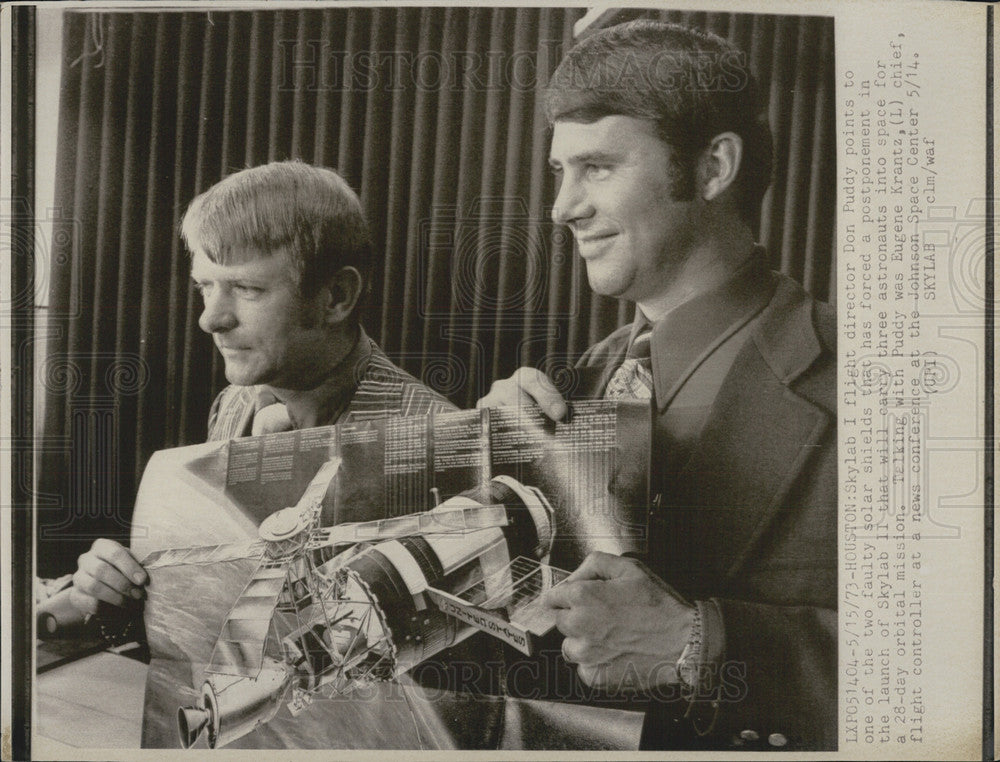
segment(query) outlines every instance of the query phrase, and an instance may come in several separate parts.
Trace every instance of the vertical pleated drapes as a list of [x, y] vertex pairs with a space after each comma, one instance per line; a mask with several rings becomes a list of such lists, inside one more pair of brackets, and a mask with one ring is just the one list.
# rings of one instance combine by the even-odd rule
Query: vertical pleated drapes
[[[572, 39], [581, 8], [377, 8], [290, 11], [66, 13], [55, 205], [71, 233], [53, 242], [49, 355], [37, 374], [47, 388], [43, 461], [40, 485], [40, 571], [58, 571], [96, 536], [125, 536], [140, 472], [153, 450], [202, 441], [210, 402], [225, 382], [221, 362], [196, 324], [200, 307], [189, 286], [188, 262], [175, 231], [187, 203], [199, 192], [233, 171], [271, 160], [293, 158], [336, 168], [360, 194], [375, 240], [372, 298], [363, 318], [368, 331], [394, 360], [463, 407], [473, 404], [493, 380], [529, 363], [559, 375], [583, 349], [631, 317], [629, 306], [591, 295], [568, 233], [548, 222], [555, 189], [546, 165], [549, 131], [541, 114], [541, 88]], [[760, 231], [777, 267], [798, 278], [821, 297], [831, 293], [834, 178], [832, 20], [704, 14], [682, 19], [730, 37], [745, 47], [767, 93], [778, 158], [777, 181], [765, 201]]]

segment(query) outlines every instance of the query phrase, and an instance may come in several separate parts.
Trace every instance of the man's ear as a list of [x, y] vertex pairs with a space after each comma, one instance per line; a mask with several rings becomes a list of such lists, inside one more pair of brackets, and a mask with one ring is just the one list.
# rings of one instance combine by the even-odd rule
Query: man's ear
[[359, 271], [350, 265], [338, 270], [330, 280], [327, 286], [330, 297], [326, 307], [324, 319], [327, 325], [334, 325], [344, 322], [354, 310], [363, 290], [363, 279]]
[[741, 137], [732, 132], [725, 132], [715, 136], [702, 154], [699, 163], [699, 185], [703, 200], [710, 201], [718, 197], [733, 185], [738, 174], [742, 158], [743, 143]]

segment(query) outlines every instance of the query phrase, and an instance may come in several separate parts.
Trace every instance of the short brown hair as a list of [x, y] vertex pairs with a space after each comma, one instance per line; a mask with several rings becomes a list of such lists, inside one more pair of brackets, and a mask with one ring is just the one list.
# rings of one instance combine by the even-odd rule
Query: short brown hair
[[546, 114], [550, 124], [560, 120], [588, 122], [615, 115], [653, 120], [659, 136], [672, 150], [675, 166], [675, 196], [690, 201], [695, 191], [695, 169], [698, 158], [716, 135], [731, 130], [743, 140], [743, 158], [737, 180], [740, 213], [753, 227], [760, 213], [760, 204], [771, 179], [772, 163], [771, 133], [766, 119], [760, 114], [757, 83], [749, 69], [745, 53], [717, 35], [669, 23], [638, 20], [603, 29], [582, 40], [567, 53], [550, 80], [545, 96]]
[[330, 169], [312, 166], [299, 161], [281, 161], [246, 169], [230, 175], [196, 197], [189, 206], [181, 223], [181, 235], [190, 252], [201, 251], [214, 262], [224, 265], [282, 251], [287, 251], [301, 294], [307, 297], [314, 295], [341, 267], [352, 266], [359, 270], [367, 289], [372, 249], [371, 237], [358, 197], [338, 173]]

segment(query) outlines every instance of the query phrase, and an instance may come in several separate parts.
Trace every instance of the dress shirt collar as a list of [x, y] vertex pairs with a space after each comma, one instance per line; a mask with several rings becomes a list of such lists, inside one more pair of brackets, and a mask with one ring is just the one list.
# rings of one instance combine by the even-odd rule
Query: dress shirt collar
[[[352, 349], [331, 372], [321, 384], [313, 389], [295, 393], [294, 408], [297, 412], [292, 422], [295, 429], [335, 424], [347, 407], [359, 384], [372, 353], [372, 342], [359, 324], [357, 339]], [[266, 385], [258, 387], [257, 410], [273, 401], [287, 403], [288, 392], [281, 390], [273, 390]]]
[[[748, 261], [728, 280], [719, 287], [695, 296], [672, 310], [653, 326], [651, 341], [651, 363], [656, 404], [662, 414], [689, 376], [717, 347], [759, 313], [770, 299], [775, 287], [775, 281], [767, 266], [763, 249], [756, 247]], [[650, 322], [638, 307], [628, 345], [644, 330], [648, 329]]]

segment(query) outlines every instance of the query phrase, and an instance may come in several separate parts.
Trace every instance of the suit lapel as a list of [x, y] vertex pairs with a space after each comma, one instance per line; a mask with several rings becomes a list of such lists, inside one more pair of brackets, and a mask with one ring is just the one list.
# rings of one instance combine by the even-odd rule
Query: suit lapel
[[218, 412], [209, 432], [208, 441], [219, 440], [226, 440], [250, 435], [252, 430], [252, 423], [256, 412], [257, 394], [258, 387], [246, 387], [231, 385], [224, 390], [220, 399]]
[[737, 574], [755, 545], [778, 514], [788, 493], [830, 424], [830, 414], [794, 392], [788, 385], [818, 358], [821, 348], [811, 321], [812, 303], [800, 289], [783, 284], [766, 309], [753, 336], [740, 351], [715, 400], [698, 441], [665, 501], [669, 507], [662, 513], [663, 535], [659, 540], [666, 553], [667, 568], [701, 581]]
[[[694, 554], [701, 564], [713, 564], [713, 575], [735, 575], [752, 548], [778, 512], [791, 487], [828, 425], [828, 414], [787, 389], [771, 373], [754, 346], [749, 344], [739, 373], [729, 377], [723, 387], [692, 456], [678, 478], [679, 493], [669, 499], [684, 526], [672, 526], [672, 536], [686, 539], [682, 555]], [[700, 485], [700, 490], [688, 489], [692, 485]]]
[[569, 399], [592, 399], [602, 397], [605, 389], [611, 377], [624, 360], [626, 355], [630, 328], [626, 327], [615, 332], [602, 343], [600, 350], [595, 352], [587, 359], [586, 364], [579, 364], [573, 367], [573, 388], [567, 391]]
[[614, 363], [606, 365], [580, 367], [574, 368], [573, 388], [569, 396], [573, 399], [592, 399], [601, 397], [610, 375], [615, 367]]

